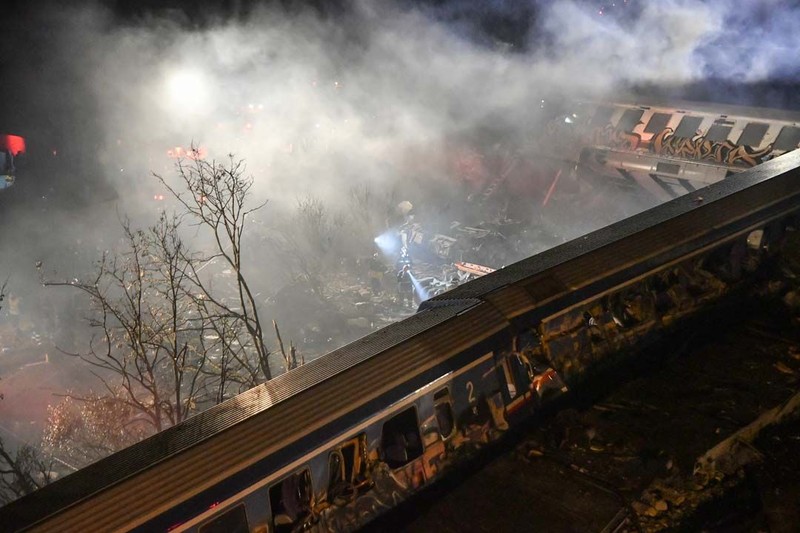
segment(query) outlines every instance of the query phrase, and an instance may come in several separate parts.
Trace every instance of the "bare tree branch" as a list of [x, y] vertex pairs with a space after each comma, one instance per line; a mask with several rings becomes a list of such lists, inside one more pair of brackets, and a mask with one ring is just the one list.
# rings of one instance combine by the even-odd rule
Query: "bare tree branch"
[[[262, 208], [267, 202], [249, 207], [249, 200], [254, 178], [247, 176], [244, 161], [229, 155], [227, 161], [223, 163], [215, 160], [207, 161], [199, 157], [179, 161], [177, 165], [178, 180], [181, 185], [180, 191], [159, 175], [154, 175], [175, 198], [195, 224], [206, 228], [213, 238], [216, 250], [210, 259], [221, 259], [235, 275], [236, 299], [234, 306], [211, 296], [208, 284], [200, 275], [197, 268], [192, 267], [191, 274], [192, 280], [214, 305], [225, 311], [228, 317], [241, 323], [248, 335], [259, 362], [259, 367], [265, 380], [271, 379], [272, 375], [269, 365], [270, 352], [264, 341], [264, 332], [259, 315], [258, 306], [250, 285], [243, 272], [242, 263], [242, 241], [248, 216]], [[196, 150], [193, 146], [193, 153], [199, 155]]]

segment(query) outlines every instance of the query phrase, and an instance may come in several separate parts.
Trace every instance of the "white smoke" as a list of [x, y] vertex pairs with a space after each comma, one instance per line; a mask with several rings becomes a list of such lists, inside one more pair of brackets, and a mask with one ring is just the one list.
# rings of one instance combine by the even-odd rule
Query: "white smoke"
[[[80, 155], [81, 169], [60, 163], [52, 179], [63, 191], [104, 180], [118, 192], [118, 207], [107, 209], [112, 221], [98, 222], [99, 214], [72, 221], [48, 220], [48, 237], [5, 235], [6, 261], [50, 256], [76, 239], [87, 242], [116, 226], [117, 212], [151, 215], [157, 187], [151, 173], [172, 174], [174, 162], [166, 151], [195, 142], [217, 158], [232, 152], [245, 160], [256, 181], [258, 200], [270, 198], [269, 211], [293, 206], [296, 199], [309, 193], [341, 206], [351, 186], [368, 182], [377, 190], [397, 188], [416, 205], [430, 189], [456, 193], [444, 154], [452, 138], [493, 144], [492, 134], [472, 135], [485, 130], [519, 140], [540, 128], [542, 115], [556, 98], [614, 98], [635, 85], [669, 86], [714, 77], [729, 80], [798, 79], [800, 9], [785, 1], [665, 0], [657, 2], [615, 0], [616, 7], [600, 12], [604, 1], [515, 2], [501, 0], [457, 3], [355, 2], [348, 9], [322, 15], [312, 10], [287, 11], [264, 6], [223, 19], [165, 11], [126, 21], [103, 7], [48, 6], [48, 10], [31, 10], [26, 16], [36, 23], [32, 50], [19, 50], [13, 41], [3, 42], [3, 51], [18, 53], [16, 85], [23, 86], [18, 107], [37, 119], [40, 133], [54, 126], [65, 132], [59, 146], [41, 147]], [[524, 34], [507, 42], [485, 22], [497, 20]], [[39, 225], [16, 221], [31, 234]], [[24, 269], [0, 264], [5, 273]], [[57, 193], [47, 201], [60, 202]]]

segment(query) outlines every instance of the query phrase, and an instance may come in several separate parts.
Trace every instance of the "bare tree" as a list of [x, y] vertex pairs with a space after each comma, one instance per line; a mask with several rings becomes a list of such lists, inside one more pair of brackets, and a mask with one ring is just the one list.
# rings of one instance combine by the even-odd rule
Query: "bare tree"
[[148, 436], [152, 431], [148, 424], [141, 419], [137, 410], [126, 401], [123, 394], [117, 395], [98, 395], [90, 393], [77, 398], [70, 396], [65, 397], [60, 403], [49, 407], [47, 421], [43, 437], [43, 450], [74, 470], [81, 468], [110, 454], [131, 445]]
[[[26, 444], [13, 451], [6, 444], [0, 437], [0, 506], [4, 505], [37, 489], [51, 481], [53, 476], [52, 463], [41, 456], [37, 449]], [[7, 278], [0, 286], [0, 310], [4, 301], [7, 290]], [[5, 397], [0, 392], [0, 401]]]
[[154, 175], [172, 194], [196, 224], [206, 228], [211, 233], [216, 249], [214, 253], [202, 260], [203, 264], [220, 260], [230, 268], [235, 277], [235, 302], [231, 303], [214, 295], [196, 267], [191, 270], [192, 279], [205, 296], [222, 313], [217, 317], [234, 320], [239, 323], [248, 334], [250, 343], [258, 358], [260, 371], [268, 381], [272, 377], [269, 362], [270, 352], [264, 341], [264, 333], [254, 293], [243, 271], [242, 254], [242, 242], [248, 216], [262, 208], [267, 202], [251, 206], [249, 200], [254, 179], [247, 175], [244, 161], [236, 159], [230, 154], [226, 162], [208, 161], [201, 158], [197, 150], [193, 148], [194, 157], [177, 162], [177, 173], [181, 188], [174, 187], [160, 175]]
[[0, 507], [27, 494], [32, 492], [51, 482], [55, 477], [52, 461], [46, 459], [34, 448], [25, 444], [13, 452], [9, 451], [4, 442], [0, 438]]
[[310, 195], [298, 200], [295, 211], [279, 229], [273, 243], [278, 250], [291, 261], [293, 276], [310, 288], [313, 293], [323, 302], [327, 301], [325, 272], [337, 256], [337, 246], [344, 224], [344, 217], [338, 213], [331, 213], [320, 199]]
[[[242, 241], [247, 216], [261, 205], [249, 210], [246, 205], [253, 179], [244, 177], [243, 163], [230, 159], [228, 166], [196, 160], [179, 162], [178, 174], [186, 191], [180, 192], [168, 186], [185, 210], [181, 216], [161, 214], [156, 224], [144, 230], [135, 230], [127, 220], [123, 220], [123, 244], [119, 249], [102, 254], [91, 277], [66, 281], [46, 279], [39, 264], [43, 285], [75, 288], [90, 298], [89, 325], [96, 330], [86, 352], [70, 354], [90, 364], [103, 392], [72, 394], [52, 411], [44, 440], [48, 450], [64, 460], [81, 466], [186, 419], [193, 413], [220, 402], [271, 377], [269, 362], [254, 295], [242, 272]], [[180, 236], [183, 216], [210, 230], [217, 250], [208, 256], [189, 251]], [[234, 273], [234, 298], [212, 292], [213, 271], [222, 265]]]
[[[209, 359], [204, 349], [204, 307], [197, 303], [203, 300], [193, 293], [194, 285], [189, 276], [196, 270], [195, 259], [186, 249], [178, 233], [179, 219], [162, 214], [157, 223], [147, 230], [133, 230], [128, 221], [123, 221], [125, 249], [114, 253], [105, 253], [97, 263], [94, 275], [86, 280], [56, 281], [42, 279], [45, 286], [68, 286], [79, 290], [89, 296], [93, 313], [88, 319], [90, 325], [98, 332], [90, 341], [87, 353], [75, 354], [93, 367], [93, 372], [106, 392], [102, 401], [122, 404], [114, 408], [121, 412], [129, 410], [132, 418], [145, 420], [152, 434], [184, 420], [196, 410], [198, 403], [217, 401], [206, 397], [209, 388], [218, 388], [212, 383], [222, 378], [209, 367]], [[96, 404], [99, 398], [95, 395], [74, 396], [86, 404]]]

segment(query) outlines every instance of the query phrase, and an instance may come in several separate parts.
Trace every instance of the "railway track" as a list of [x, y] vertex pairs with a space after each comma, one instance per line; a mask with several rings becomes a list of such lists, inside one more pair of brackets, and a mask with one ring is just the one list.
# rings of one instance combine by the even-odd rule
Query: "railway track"
[[[797, 396], [800, 373], [800, 328], [797, 316], [775, 294], [740, 298], [694, 320], [690, 326], [635, 359], [636, 363], [623, 365], [592, 380], [581, 394], [553, 407], [499, 448], [490, 450], [472, 466], [432, 487], [367, 528], [365, 532], [481, 531], [655, 531], [670, 530], [791, 531], [800, 521], [800, 423], [794, 420], [760, 429], [750, 443], [741, 434], [772, 409]], [[721, 443], [737, 443], [718, 459], [732, 464], [711, 472], [695, 471], [698, 461]], [[779, 288], [776, 279], [761, 286]]]

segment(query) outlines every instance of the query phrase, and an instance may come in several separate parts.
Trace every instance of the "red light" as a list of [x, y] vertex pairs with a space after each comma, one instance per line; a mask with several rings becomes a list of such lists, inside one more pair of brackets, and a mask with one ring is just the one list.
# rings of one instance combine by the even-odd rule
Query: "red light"
[[167, 157], [175, 159], [180, 159], [184, 158], [194, 160], [201, 160], [206, 158], [207, 154], [206, 148], [202, 147], [188, 149], [178, 146], [177, 147], [167, 150]]
[[7, 149], [13, 156], [17, 156], [20, 153], [26, 153], [25, 139], [21, 136], [9, 134], [0, 135], [0, 148]]

